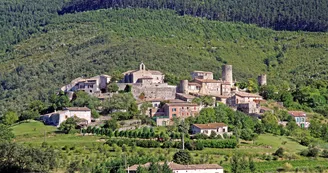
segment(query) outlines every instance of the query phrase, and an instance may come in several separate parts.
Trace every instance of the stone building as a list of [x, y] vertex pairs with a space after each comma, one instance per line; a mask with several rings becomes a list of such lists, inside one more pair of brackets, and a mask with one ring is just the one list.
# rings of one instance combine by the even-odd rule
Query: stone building
[[69, 84], [62, 87], [61, 90], [68, 93], [73, 92], [79, 91], [80, 90], [86, 92], [90, 94], [105, 93], [107, 89], [107, 84], [110, 82], [111, 78], [110, 76], [106, 75], [99, 75], [89, 78], [79, 78], [75, 79]]
[[220, 135], [223, 136], [223, 134], [232, 135], [232, 133], [230, 132], [228, 132], [228, 126], [226, 124], [222, 123], [210, 123], [206, 124], [194, 124], [191, 126], [192, 134], [204, 134], [208, 136], [210, 136], [213, 131], [216, 135]]
[[218, 80], [213, 79], [213, 73], [211, 72], [199, 71], [195, 71], [191, 73], [192, 78], [193, 80], [189, 82], [188, 80], [184, 80], [180, 81], [180, 83], [178, 87], [178, 92], [180, 93], [196, 95], [208, 95], [220, 98], [220, 96], [231, 96], [232, 94], [232, 88], [234, 84], [233, 80], [232, 71], [232, 66], [230, 65], [226, 65], [222, 66], [222, 79]]
[[127, 86], [125, 85], [129, 85], [133, 86], [131, 91], [135, 99], [151, 99], [168, 100], [175, 99], [176, 91], [176, 86], [170, 85], [166, 83], [164, 83], [164, 76], [161, 72], [152, 70], [146, 70], [145, 64], [141, 63], [138, 70], [131, 70], [124, 73], [124, 78], [121, 83], [118, 83], [119, 88], [122, 90]]
[[229, 97], [229, 101], [227, 101], [229, 105], [233, 107], [237, 107], [238, 104], [250, 103], [253, 102], [263, 100], [262, 96], [256, 94], [244, 92], [236, 92], [235, 95], [230, 98]]
[[200, 71], [194, 71], [191, 73], [192, 79], [197, 79], [195, 78], [202, 79], [213, 79], [213, 74], [212, 72]]
[[75, 117], [81, 120], [83, 125], [89, 125], [87, 124], [91, 123], [91, 111], [89, 108], [85, 107], [67, 107], [61, 111], [57, 111], [43, 115], [41, 115], [41, 119], [45, 124], [52, 125], [59, 127], [61, 123], [67, 120], [68, 118]]
[[[123, 74], [124, 76], [123, 83], [142, 83], [144, 82], [151, 83], [155, 84], [164, 83], [164, 74], [163, 74], [159, 71], [151, 70], [147, 70], [145, 64], [143, 63], [141, 63], [138, 70], [131, 70], [124, 73]], [[144, 81], [145, 80], [147, 81]]]

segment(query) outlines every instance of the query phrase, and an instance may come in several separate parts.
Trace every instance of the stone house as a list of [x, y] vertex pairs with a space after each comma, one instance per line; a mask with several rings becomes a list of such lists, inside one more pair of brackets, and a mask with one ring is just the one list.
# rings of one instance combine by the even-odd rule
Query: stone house
[[111, 78], [110, 76], [106, 75], [99, 75], [89, 78], [79, 78], [75, 79], [69, 84], [62, 87], [61, 90], [65, 92], [75, 92], [80, 90], [86, 92], [90, 94], [101, 93], [105, 93], [107, 89], [107, 84], [110, 82]]
[[127, 86], [125, 85], [129, 85], [133, 86], [131, 91], [135, 99], [141, 99], [140, 96], [142, 95], [144, 100], [145, 99], [161, 99], [166, 100], [175, 99], [176, 90], [176, 86], [170, 85], [166, 83], [164, 83], [164, 78], [165, 76], [160, 71], [150, 70], [146, 70], [145, 64], [141, 63], [138, 70], [131, 70], [124, 73], [123, 72], [124, 78], [121, 82], [122, 83], [118, 83], [120, 90], [122, 90]]
[[213, 79], [213, 74], [212, 72], [200, 71], [193, 71], [191, 74], [192, 79], [197, 79], [195, 78], [202, 79]]
[[295, 120], [297, 125], [303, 128], [308, 128], [310, 124], [311, 123], [307, 122], [307, 117], [305, 112], [301, 111], [288, 111], [288, 114], [292, 116]]
[[187, 94], [181, 93], [176, 93], [176, 98], [182, 100], [186, 102], [192, 102], [194, 98], [197, 98], [195, 96]]
[[217, 136], [218, 135], [219, 135], [223, 136], [223, 134], [232, 135], [232, 133], [230, 132], [228, 132], [228, 126], [226, 124], [222, 123], [209, 123], [207, 124], [193, 124], [191, 128], [193, 134], [204, 134], [208, 136], [210, 136], [212, 132], [215, 132]]
[[[167, 163], [169, 167], [173, 172], [174, 173], [224, 173], [224, 168], [216, 164], [197, 164], [183, 165], [172, 162], [169, 162]], [[126, 171], [130, 173], [136, 173], [139, 166], [140, 165], [138, 164], [132, 166], [127, 168]], [[151, 163], [149, 161], [148, 163], [141, 165], [140, 166], [145, 168], [149, 168]], [[160, 161], [159, 165], [163, 165], [165, 163], [161, 162]]]
[[160, 71], [150, 70], [146, 70], [146, 65], [145, 67], [144, 63], [141, 63], [138, 70], [131, 70], [124, 73], [123, 74], [124, 76], [123, 83], [139, 83], [144, 80], [142, 79], [147, 79], [147, 82], [152, 83], [164, 83], [164, 73], [163, 75]]
[[229, 99], [228, 104], [233, 107], [237, 107], [238, 104], [246, 103], [257, 102], [263, 100], [262, 96], [256, 94], [244, 92], [236, 92], [234, 96], [233, 96]]
[[59, 127], [61, 123], [65, 121], [69, 118], [74, 117], [81, 119], [84, 122], [81, 124], [88, 125], [90, 122], [91, 124], [91, 111], [89, 108], [85, 107], [68, 107], [66, 108], [65, 108], [61, 111], [57, 111], [43, 115], [41, 115], [41, 119], [45, 124], [52, 125]]
[[193, 116], [198, 115], [200, 108], [197, 104], [193, 103], [184, 102], [180, 103], [167, 103], [163, 106], [164, 116], [165, 116], [170, 119], [172, 119], [175, 117], [179, 118]]

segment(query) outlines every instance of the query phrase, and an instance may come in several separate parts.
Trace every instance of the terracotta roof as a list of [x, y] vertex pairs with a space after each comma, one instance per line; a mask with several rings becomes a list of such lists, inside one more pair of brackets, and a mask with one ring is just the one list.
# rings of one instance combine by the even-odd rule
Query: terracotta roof
[[90, 111], [90, 109], [86, 107], [67, 107], [64, 109], [71, 111]]
[[202, 86], [198, 83], [192, 82], [189, 82], [188, 85], [189, 85]]
[[252, 97], [263, 98], [259, 95], [245, 92], [237, 92], [236, 95], [243, 97]]
[[203, 83], [222, 83], [222, 81], [211, 79], [199, 79], [197, 78], [193, 80], [198, 81], [199, 81]]
[[187, 94], [181, 93], [176, 93], [176, 95], [189, 99], [191, 99], [195, 98], [195, 96]]
[[151, 74], [156, 75], [162, 75], [162, 72], [154, 70], [148, 70]]
[[306, 113], [302, 111], [288, 111], [288, 112], [291, 116], [298, 117], [306, 117]]
[[226, 127], [227, 125], [223, 123], [209, 123], [207, 124], [192, 124], [195, 126], [201, 129], [217, 129], [219, 127]]
[[171, 103], [167, 103], [164, 105], [171, 106], [199, 106], [195, 103], [181, 102], [177, 102], [175, 103], [169, 102]]
[[[170, 163], [167, 163], [171, 170], [186, 170], [205, 169], [222, 169], [224, 168], [219, 165], [215, 164], [202, 164], [184, 165], [179, 164], [172, 162], [168, 162]], [[125, 170], [136, 171], [139, 165], [134, 165]], [[139, 166], [145, 167], [149, 167], [151, 163], [149, 162], [143, 165], [141, 165]], [[165, 163], [161, 162], [160, 161], [159, 165], [163, 165]]]

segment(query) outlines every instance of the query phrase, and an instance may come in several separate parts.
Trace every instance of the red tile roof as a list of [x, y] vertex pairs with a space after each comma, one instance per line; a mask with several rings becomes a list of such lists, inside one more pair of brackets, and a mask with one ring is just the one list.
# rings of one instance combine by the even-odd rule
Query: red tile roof
[[73, 111], [90, 111], [90, 109], [86, 107], [66, 107], [66, 110]]
[[[219, 165], [215, 164], [201, 164], [187, 165], [183, 165], [172, 162], [168, 162], [170, 163], [167, 163], [171, 170], [186, 170], [205, 169], [222, 169], [224, 168]], [[139, 166], [139, 165], [138, 166], [137, 164], [132, 166], [125, 170], [133, 171], [136, 171]], [[141, 165], [140, 166], [143, 167], [147, 168], [149, 167], [151, 163], [149, 161], [148, 163]], [[160, 161], [159, 165], [163, 165], [165, 163], [161, 162]]]
[[195, 103], [183, 102], [177, 102], [175, 103], [167, 103], [164, 105], [171, 106], [199, 106]]
[[216, 129], [220, 127], [226, 127], [227, 125], [223, 123], [209, 123], [207, 124], [193, 124], [193, 126], [195, 126], [199, 128], [200, 129]]
[[294, 117], [306, 117], [306, 113], [302, 111], [288, 111], [289, 114]]
[[259, 95], [250, 93], [244, 92], [238, 92], [235, 94], [241, 97], [250, 97], [263, 98]]

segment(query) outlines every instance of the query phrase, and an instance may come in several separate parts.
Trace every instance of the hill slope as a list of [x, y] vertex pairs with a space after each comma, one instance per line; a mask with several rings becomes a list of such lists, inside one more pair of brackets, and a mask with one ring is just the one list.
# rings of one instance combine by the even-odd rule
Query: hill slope
[[176, 0], [172, 1], [162, 0], [126, 0], [122, 1], [114, 0], [73, 0], [64, 7], [59, 13], [62, 13], [100, 9], [103, 8], [129, 8], [133, 7], [157, 9], [169, 9], [174, 10], [181, 15], [190, 15], [208, 18], [212, 20], [229, 21], [240, 21], [246, 23], [250, 23], [257, 24], [264, 27], [270, 27], [277, 30], [293, 30], [316, 31], [328, 31], [328, 4], [326, 0], [255, 0], [186, 0]]
[[42, 28], [43, 34], [34, 34], [31, 38], [16, 45], [13, 50], [0, 60], [0, 113], [8, 109], [20, 110], [32, 100], [38, 99], [46, 101], [49, 94], [55, 91], [62, 85], [79, 76], [90, 76], [105, 73], [110, 74], [114, 71], [118, 70], [122, 72], [129, 69], [135, 69], [142, 60], [149, 69], [154, 69], [180, 76], [188, 76], [192, 70], [206, 70], [214, 72], [216, 78], [220, 77], [220, 68], [223, 63], [233, 64], [234, 74], [237, 80], [244, 80], [265, 72], [269, 73], [269, 81], [278, 83], [282, 80], [297, 82], [312, 77], [323, 79], [327, 79], [326, 73], [328, 38], [327, 33], [283, 32], [260, 28], [252, 25], [243, 24], [225, 23], [186, 16], [177, 16], [174, 11], [162, 10], [127, 9], [123, 10], [102, 10], [63, 15], [52, 19], [49, 23]]

